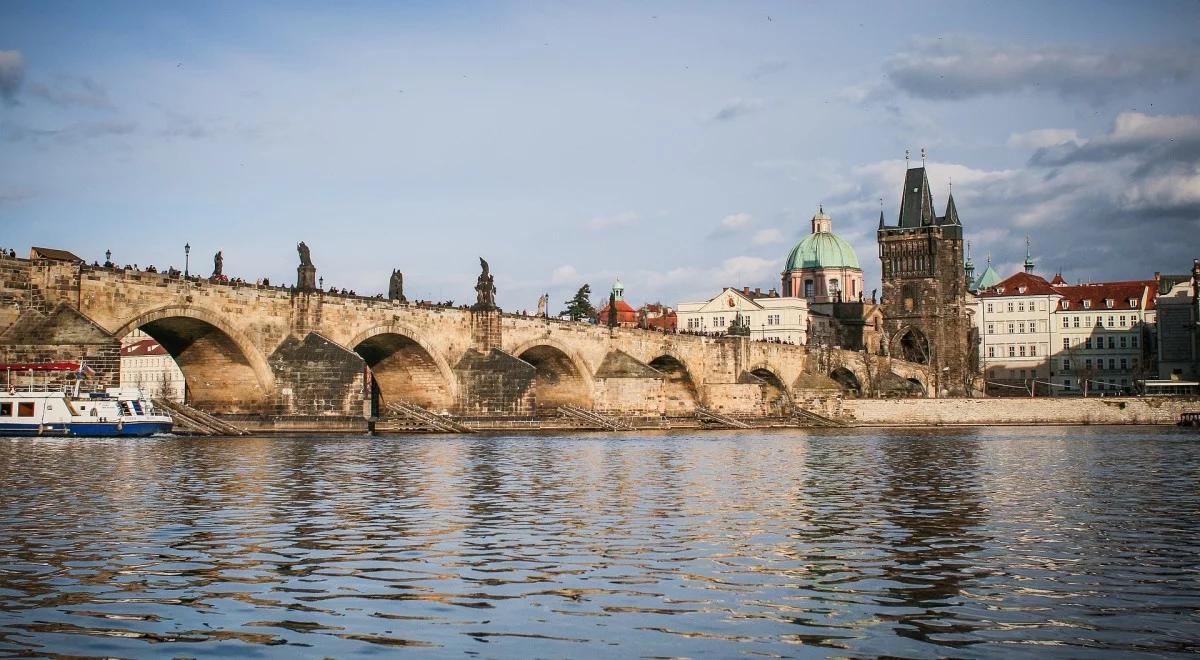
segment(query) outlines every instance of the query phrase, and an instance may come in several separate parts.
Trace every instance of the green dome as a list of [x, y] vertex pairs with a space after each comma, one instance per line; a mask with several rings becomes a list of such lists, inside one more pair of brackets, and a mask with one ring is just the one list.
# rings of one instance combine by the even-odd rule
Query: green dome
[[848, 242], [830, 232], [817, 232], [806, 237], [793, 248], [786, 262], [785, 271], [825, 268], [849, 268], [862, 270], [855, 252]]

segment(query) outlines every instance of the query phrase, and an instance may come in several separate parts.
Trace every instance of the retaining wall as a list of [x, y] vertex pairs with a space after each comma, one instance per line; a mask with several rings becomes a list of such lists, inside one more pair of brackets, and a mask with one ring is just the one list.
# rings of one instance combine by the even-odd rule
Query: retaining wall
[[1085, 398], [1054, 398], [900, 399], [846, 399], [841, 406], [845, 421], [857, 426], [998, 425], [1061, 424], [1175, 424], [1182, 412], [1200, 411], [1200, 397], [1176, 398], [1089, 397]]

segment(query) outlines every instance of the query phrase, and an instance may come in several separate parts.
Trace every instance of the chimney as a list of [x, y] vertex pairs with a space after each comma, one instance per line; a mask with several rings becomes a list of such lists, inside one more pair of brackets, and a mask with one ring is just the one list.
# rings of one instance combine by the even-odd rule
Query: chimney
[[774, 298], [774, 297], [778, 297], [777, 291], [775, 288], [771, 288], [768, 293], [768, 296]]
[[750, 289], [748, 286], [744, 286], [742, 290], [743, 295], [748, 296], [750, 295]]
[[762, 293], [761, 288], [759, 287], [755, 287], [754, 292], [755, 296], [757, 297], [761, 297]]

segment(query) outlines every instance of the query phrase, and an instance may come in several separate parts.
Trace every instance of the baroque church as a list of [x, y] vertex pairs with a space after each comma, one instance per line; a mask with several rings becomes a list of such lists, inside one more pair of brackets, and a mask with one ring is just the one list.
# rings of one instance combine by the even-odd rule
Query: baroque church
[[942, 216], [936, 214], [926, 170], [923, 165], [907, 169], [901, 197], [899, 218], [895, 225], [887, 225], [881, 210], [877, 238], [882, 270], [883, 297], [880, 304], [883, 312], [886, 350], [892, 355], [907, 360], [933, 366], [938, 391], [958, 395], [972, 393], [978, 369], [977, 334], [972, 322], [967, 263], [964, 259], [963, 227], [951, 191]]

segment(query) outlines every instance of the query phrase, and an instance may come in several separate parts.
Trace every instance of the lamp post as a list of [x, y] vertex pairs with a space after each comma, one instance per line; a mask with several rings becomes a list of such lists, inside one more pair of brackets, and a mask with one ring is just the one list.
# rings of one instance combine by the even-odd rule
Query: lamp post
[[189, 275], [190, 249], [190, 243], [185, 243], [185, 270], [184, 275], [186, 279]]

